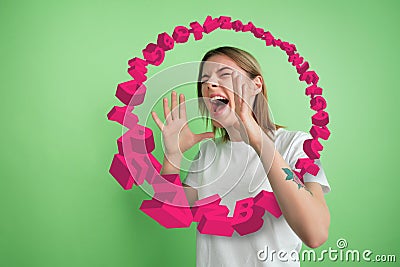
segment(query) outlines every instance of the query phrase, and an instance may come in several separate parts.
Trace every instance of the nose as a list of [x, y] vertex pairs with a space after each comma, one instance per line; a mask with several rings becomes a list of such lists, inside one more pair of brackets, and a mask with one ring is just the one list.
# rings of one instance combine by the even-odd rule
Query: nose
[[206, 82], [206, 86], [204, 88], [203, 86], [202, 93], [204, 95], [209, 95], [214, 92], [218, 90], [219, 86], [219, 84], [215, 81], [210, 81], [210, 80]]
[[216, 75], [212, 74], [214, 75], [211, 75], [211, 76], [207, 82], [207, 87], [210, 89], [214, 89], [218, 87], [219, 87], [218, 77], [217, 79]]
[[208, 82], [207, 85], [208, 88], [211, 89], [215, 89], [220, 85], [218, 83], [214, 82]]

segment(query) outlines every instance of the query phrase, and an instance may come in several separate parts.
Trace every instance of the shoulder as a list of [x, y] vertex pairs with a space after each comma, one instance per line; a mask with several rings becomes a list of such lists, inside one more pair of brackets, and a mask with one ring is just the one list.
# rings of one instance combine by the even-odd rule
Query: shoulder
[[295, 130], [288, 130], [283, 128], [279, 128], [279, 129], [275, 131], [274, 140], [275, 144], [284, 147], [289, 147], [294, 144], [302, 143], [306, 140], [312, 138], [311, 134], [307, 132]]
[[280, 128], [275, 132], [274, 141], [275, 147], [277, 150], [292, 168], [294, 168], [294, 165], [298, 158], [306, 157], [303, 148], [304, 141], [308, 139], [312, 138], [311, 134], [303, 131], [293, 130], [288, 130]]

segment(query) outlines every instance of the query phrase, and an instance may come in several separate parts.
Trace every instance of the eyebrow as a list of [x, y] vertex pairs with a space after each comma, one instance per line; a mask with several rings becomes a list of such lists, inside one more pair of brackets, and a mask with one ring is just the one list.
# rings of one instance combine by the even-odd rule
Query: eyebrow
[[[219, 72], [220, 72], [224, 70], [233, 70], [229, 67], [224, 67], [216, 71]], [[209, 76], [205, 74], [204, 75], [203, 74], [201, 78], [206, 77], [204, 76]]]

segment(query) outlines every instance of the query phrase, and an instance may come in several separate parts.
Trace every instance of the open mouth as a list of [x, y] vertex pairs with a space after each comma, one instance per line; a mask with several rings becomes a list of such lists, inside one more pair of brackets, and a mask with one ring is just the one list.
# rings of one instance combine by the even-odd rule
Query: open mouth
[[222, 96], [215, 96], [210, 99], [211, 106], [214, 113], [219, 113], [221, 111], [228, 105], [229, 101], [228, 99]]

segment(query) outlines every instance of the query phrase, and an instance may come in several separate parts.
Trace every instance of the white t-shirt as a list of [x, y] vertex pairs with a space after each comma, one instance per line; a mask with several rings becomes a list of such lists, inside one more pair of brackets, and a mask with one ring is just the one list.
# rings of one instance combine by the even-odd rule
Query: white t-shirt
[[[209, 139], [201, 144], [199, 153], [193, 161], [184, 183], [198, 190], [199, 200], [218, 193], [221, 198], [220, 205], [226, 205], [230, 211], [229, 216], [233, 215], [236, 201], [246, 198], [256, 196], [261, 190], [272, 191], [266, 173], [258, 155], [252, 147], [243, 142], [233, 142], [229, 141], [225, 143], [220, 139], [213, 140]], [[196, 234], [197, 253], [196, 262], [197, 267], [217, 267], [270, 266], [299, 266], [300, 262], [291, 260], [296, 256], [295, 251], [300, 252], [302, 242], [289, 226], [283, 216], [277, 219], [266, 211], [263, 217], [264, 222], [262, 227], [256, 232], [241, 236], [235, 231], [231, 237], [201, 234], [198, 230]], [[309, 134], [301, 131], [289, 131], [280, 127], [275, 133], [274, 139], [275, 147], [293, 170], [298, 158], [307, 157], [303, 150], [303, 141], [313, 137]], [[319, 159], [314, 161], [321, 168], [316, 176], [307, 173], [304, 177], [304, 182], [319, 182], [324, 193], [328, 193], [330, 188]], [[288, 254], [277, 259], [280, 250], [284, 251]]]

